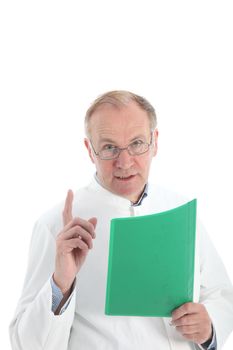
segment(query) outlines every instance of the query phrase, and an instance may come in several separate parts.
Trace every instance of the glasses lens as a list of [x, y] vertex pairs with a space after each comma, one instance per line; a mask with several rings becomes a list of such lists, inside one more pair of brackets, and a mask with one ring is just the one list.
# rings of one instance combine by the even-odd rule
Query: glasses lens
[[131, 155], [137, 155], [145, 153], [148, 150], [149, 146], [147, 143], [140, 142], [142, 143], [133, 143], [129, 145], [128, 149]]
[[122, 150], [126, 150], [127, 149], [129, 154], [133, 156], [142, 154], [148, 151], [150, 144], [143, 142], [136, 141], [132, 143], [126, 148], [124, 148], [112, 147], [101, 150], [98, 154], [100, 158], [105, 160], [116, 159], [119, 155]]
[[101, 159], [113, 159], [118, 157], [119, 153], [119, 148], [115, 147], [114, 148], [102, 150], [99, 153], [99, 155]]

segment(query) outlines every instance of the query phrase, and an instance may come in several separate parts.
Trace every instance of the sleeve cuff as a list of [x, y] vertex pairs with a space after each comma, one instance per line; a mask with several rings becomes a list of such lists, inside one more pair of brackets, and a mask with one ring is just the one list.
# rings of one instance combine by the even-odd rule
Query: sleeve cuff
[[[50, 280], [52, 291], [52, 310], [54, 314], [55, 312], [63, 299], [63, 295], [60, 288], [57, 286], [53, 279], [53, 277], [52, 276]], [[73, 293], [76, 283], [76, 278], [72, 286], [72, 290], [70, 295], [66, 302], [61, 309], [59, 313], [59, 315], [63, 313], [67, 308], [73, 295]]]
[[212, 324], [212, 330], [213, 332], [212, 339], [207, 342], [200, 345], [199, 346], [200, 349], [207, 350], [217, 350], [217, 345], [216, 332]]

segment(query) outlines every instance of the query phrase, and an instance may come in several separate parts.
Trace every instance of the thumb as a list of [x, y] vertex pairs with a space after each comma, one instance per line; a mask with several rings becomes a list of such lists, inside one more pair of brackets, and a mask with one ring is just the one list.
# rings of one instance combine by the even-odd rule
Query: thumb
[[93, 223], [94, 228], [96, 228], [97, 220], [97, 218], [95, 217], [93, 217], [88, 220], [92, 225]]

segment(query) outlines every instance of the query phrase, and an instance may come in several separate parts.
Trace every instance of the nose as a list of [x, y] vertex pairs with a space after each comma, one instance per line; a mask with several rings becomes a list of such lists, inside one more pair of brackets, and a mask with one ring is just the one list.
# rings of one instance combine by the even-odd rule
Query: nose
[[133, 165], [134, 163], [133, 156], [131, 156], [128, 152], [126, 148], [125, 150], [121, 150], [121, 151], [118, 157], [115, 162], [116, 167], [119, 168], [126, 170], [126, 169], [130, 169]]

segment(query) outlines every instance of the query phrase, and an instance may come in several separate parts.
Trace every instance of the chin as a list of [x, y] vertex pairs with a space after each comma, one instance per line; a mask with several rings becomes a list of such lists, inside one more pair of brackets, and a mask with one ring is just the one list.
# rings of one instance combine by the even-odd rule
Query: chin
[[118, 195], [128, 199], [132, 201], [136, 198], [137, 199], [140, 195], [145, 185], [144, 181], [140, 181], [139, 177], [135, 175], [135, 178], [131, 179], [128, 181], [121, 180], [114, 178], [110, 186], [109, 187], [110, 191]]
[[[118, 195], [123, 197], [131, 201], [137, 201], [137, 200], [141, 193], [141, 190], [140, 192], [134, 187], [127, 186], [129, 187], [121, 188], [115, 188], [115, 190], [114, 192]], [[137, 188], [138, 190], [138, 187]]]

